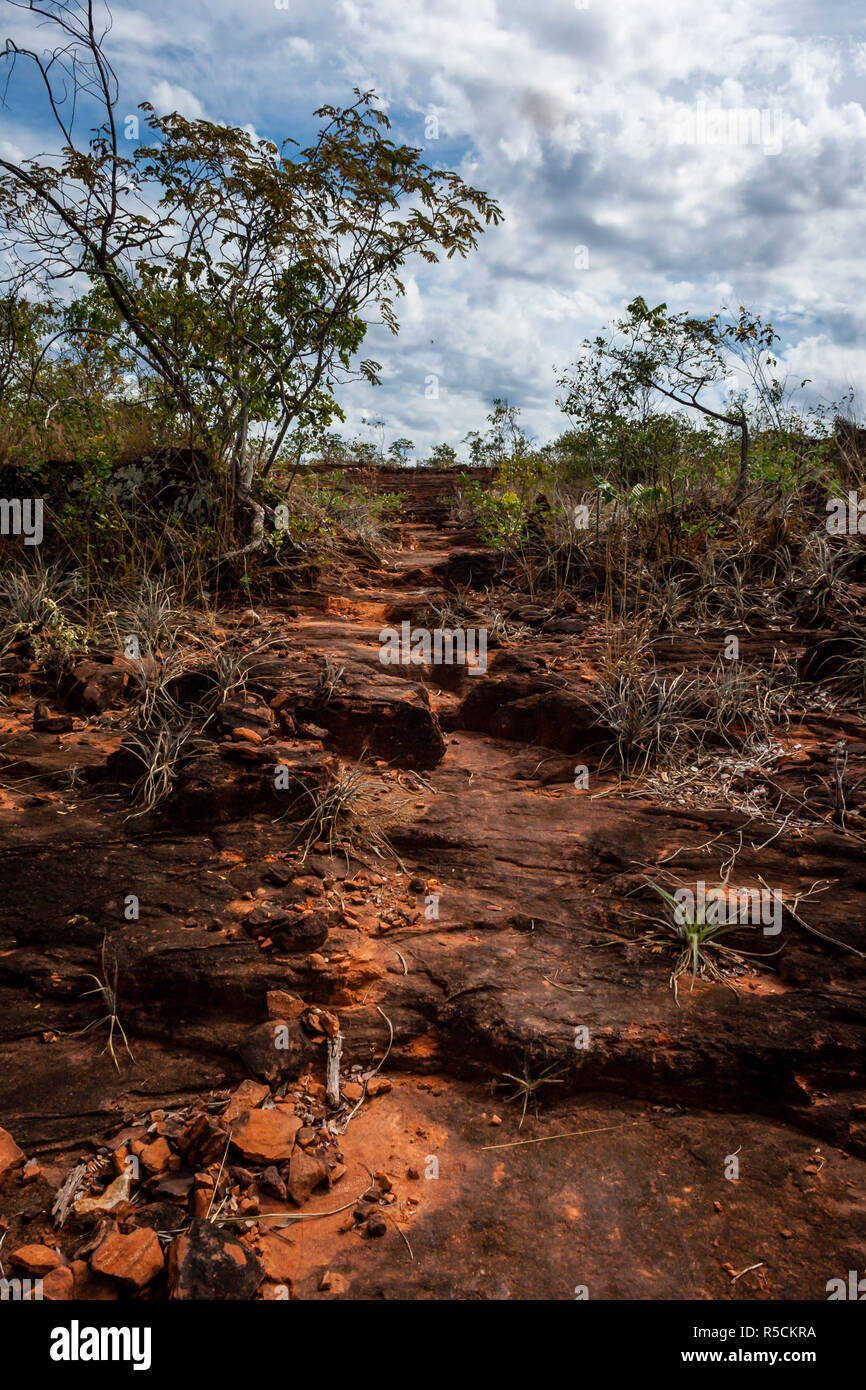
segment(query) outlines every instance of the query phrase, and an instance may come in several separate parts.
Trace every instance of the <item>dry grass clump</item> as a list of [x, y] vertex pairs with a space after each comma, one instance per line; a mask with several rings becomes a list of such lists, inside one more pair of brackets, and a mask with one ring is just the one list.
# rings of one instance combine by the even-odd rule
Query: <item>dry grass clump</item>
[[602, 674], [590, 697], [595, 707], [597, 722], [608, 730], [622, 771], [630, 775], [643, 773], [649, 765], [663, 757], [670, 757], [676, 747], [693, 733], [700, 703], [698, 682], [684, 672], [668, 676], [660, 675], [652, 660], [650, 639], [647, 624], [636, 624], [631, 628], [618, 628], [610, 634], [602, 659]]
[[501, 1074], [505, 1080], [515, 1084], [516, 1089], [505, 1099], [521, 1102], [521, 1117], [517, 1127], [521, 1130], [531, 1101], [537, 1103], [539, 1092], [546, 1086], [565, 1083], [565, 1070], [553, 1063], [544, 1068], [534, 1077], [531, 1072], [529, 1058], [524, 1055], [523, 1070], [521, 1075], [504, 1072]]
[[719, 733], [729, 741], [732, 736], [741, 747], [745, 738], [765, 742], [778, 727], [787, 723], [800, 689], [800, 684], [793, 659], [787, 652], [775, 652], [773, 666], [754, 666], [721, 658], [704, 683], [707, 728]]
[[801, 620], [813, 623], [822, 622], [834, 606], [850, 612], [855, 603], [848, 576], [857, 558], [853, 550], [831, 546], [827, 537], [815, 532], [806, 539], [799, 561], [789, 565], [784, 584], [784, 597], [787, 605], [795, 610]]
[[197, 750], [198, 744], [193, 742], [193, 727], [191, 721], [178, 729], [163, 721], [143, 729], [130, 731], [124, 745], [144, 769], [132, 789], [132, 801], [138, 807], [131, 819], [153, 812], [168, 799], [174, 789], [181, 766]]
[[323, 709], [331, 702], [338, 690], [345, 676], [345, 667], [336, 665], [331, 657], [327, 656], [324, 660], [314, 687], [313, 697], [316, 708]]
[[312, 477], [299, 479], [282, 504], [288, 521], [287, 529], [274, 533], [277, 549], [286, 542], [294, 550], [328, 562], [336, 562], [346, 550], [375, 564], [380, 561], [389, 543], [393, 540], [392, 523], [399, 513], [402, 500], [401, 494], [376, 494], [357, 486], [348, 485], [336, 474], [331, 478]]
[[682, 672], [672, 676], [661, 676], [656, 669], [636, 675], [630, 671], [604, 677], [591, 693], [599, 723], [610, 731], [622, 771], [631, 774], [644, 771], [650, 763], [670, 754], [692, 732], [699, 694], [698, 682]]
[[395, 820], [398, 808], [387, 808], [382, 805], [383, 789], [379, 780], [366, 776], [360, 767], [349, 769], [341, 766], [336, 776], [324, 787], [302, 787], [302, 809], [310, 808], [295, 826], [295, 845], [300, 847], [300, 862], [304, 861], [315, 845], [325, 845], [329, 854], [339, 851], [348, 856], [350, 851], [368, 851], [380, 858], [400, 858], [388, 837], [387, 828]]

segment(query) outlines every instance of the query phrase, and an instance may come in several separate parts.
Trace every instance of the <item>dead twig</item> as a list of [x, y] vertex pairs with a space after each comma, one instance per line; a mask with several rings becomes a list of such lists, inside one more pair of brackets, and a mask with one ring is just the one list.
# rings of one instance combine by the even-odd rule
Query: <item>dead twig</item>
[[[866, 953], [815, 928], [808, 924], [791, 905], [783, 900], [782, 906], [806, 932], [827, 943], [849, 952], [861, 958], [866, 960]], [[762, 876], [758, 874], [758, 882], [765, 888], [769, 888]], [[796, 901], [800, 901], [799, 895]]]
[[554, 1140], [616, 1130], [626, 1127], [631, 1127], [641, 1122], [635, 1121], [633, 1125], [621, 1124], [567, 1132], [530, 1139], [525, 1139], [486, 1146], [482, 1146], [482, 1151], [487, 1151], [553, 1141]]

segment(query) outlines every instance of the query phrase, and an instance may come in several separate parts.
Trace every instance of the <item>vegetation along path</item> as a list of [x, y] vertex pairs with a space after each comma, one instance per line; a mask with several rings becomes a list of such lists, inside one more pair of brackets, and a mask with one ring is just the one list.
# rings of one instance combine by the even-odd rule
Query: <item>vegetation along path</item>
[[[862, 720], [790, 708], [760, 761], [729, 747], [713, 764], [724, 798], [699, 759], [665, 774], [620, 776], [593, 696], [606, 658], [604, 617], [576, 597], [545, 606], [509, 584], [498, 557], [450, 515], [454, 475], [425, 472], [402, 478], [407, 501], [397, 543], [379, 559], [361, 548], [341, 571], [309, 569], [290, 590], [276, 573], [268, 595], [178, 634], [185, 657], [160, 695], [194, 718], [165, 799], [149, 794], [129, 731], [136, 671], [116, 650], [89, 652], [52, 704], [26, 658], [4, 676], [0, 972], [0, 1049], [4, 1254], [61, 1248], [45, 1286], [53, 1295], [350, 1298], [825, 1298], [827, 1281], [864, 1265], [861, 1215], [866, 1197], [866, 1094], [857, 1081], [864, 1040], [866, 881], [860, 818], [834, 816], [804, 799], [808, 785], [831, 785], [835, 745], [845, 736], [853, 766], [866, 752]], [[672, 977], [682, 946], [659, 888], [701, 882], [767, 890], [780, 915], [729, 933], [719, 971]], [[382, 664], [383, 630], [483, 630], [488, 647], [467, 663]], [[657, 667], [708, 679], [719, 651], [719, 631], [696, 627], [656, 645]], [[782, 650], [801, 664], [822, 638], [765, 618], [741, 631], [752, 660]]]

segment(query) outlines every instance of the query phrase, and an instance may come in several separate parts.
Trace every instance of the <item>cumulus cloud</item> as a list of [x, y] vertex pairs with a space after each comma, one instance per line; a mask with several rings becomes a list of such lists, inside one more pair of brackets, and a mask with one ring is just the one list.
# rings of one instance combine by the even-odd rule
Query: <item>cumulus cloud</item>
[[183, 86], [162, 79], [152, 87], [149, 99], [159, 113], [177, 113], [190, 120], [197, 120], [206, 118], [205, 108], [194, 95]]

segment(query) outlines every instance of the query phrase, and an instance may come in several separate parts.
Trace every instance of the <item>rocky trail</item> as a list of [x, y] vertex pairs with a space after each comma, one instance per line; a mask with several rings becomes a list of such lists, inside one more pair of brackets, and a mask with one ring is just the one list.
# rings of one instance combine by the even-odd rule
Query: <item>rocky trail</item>
[[[226, 703], [184, 767], [171, 802], [149, 816], [128, 817], [127, 666], [116, 654], [92, 652], [53, 700], [24, 661], [5, 674], [0, 717], [0, 902], [0, 1228], [4, 1273], [44, 1277], [47, 1297], [528, 1299], [825, 1298], [827, 1281], [866, 1266], [866, 1091], [862, 1083], [866, 973], [866, 877], [862, 825], [802, 811], [804, 792], [830, 779], [835, 741], [845, 736], [852, 768], [866, 760], [866, 723], [793, 714], [772, 766], [731, 772], [782, 810], [765, 820], [694, 795], [618, 784], [588, 698], [604, 634], [594, 613], [580, 602], [555, 613], [500, 585], [498, 603], [521, 636], [490, 644], [487, 667], [382, 665], [379, 631], [405, 622], [428, 629], [456, 598], [484, 616], [486, 587], [498, 585], [495, 558], [449, 518], [447, 477], [401, 475], [410, 500], [400, 550], [287, 590], [276, 575], [269, 597], [221, 614], [217, 634], [251, 648], [246, 689]], [[730, 982], [669, 985], [674, 953], [648, 920], [660, 906], [647, 882], [672, 865], [684, 881], [718, 881], [727, 862], [737, 883], [768, 883], [792, 905], [818, 882], [831, 885], [785, 916], [779, 937], [747, 932]], [[366, 834], [343, 846], [296, 829], [341, 767]], [[768, 624], [742, 631], [743, 649], [808, 659], [822, 635]], [[663, 661], [709, 670], [720, 639], [711, 631], [667, 642]], [[342, 1035], [341, 1103], [326, 1100], [327, 1053]], [[179, 704], [198, 698], [205, 653], [177, 679]], [[94, 995], [116, 964], [116, 1003]], [[110, 1054], [105, 1014], [114, 1012], [129, 1044], [115, 1031]], [[51, 1213], [65, 1182], [69, 1211]]]

